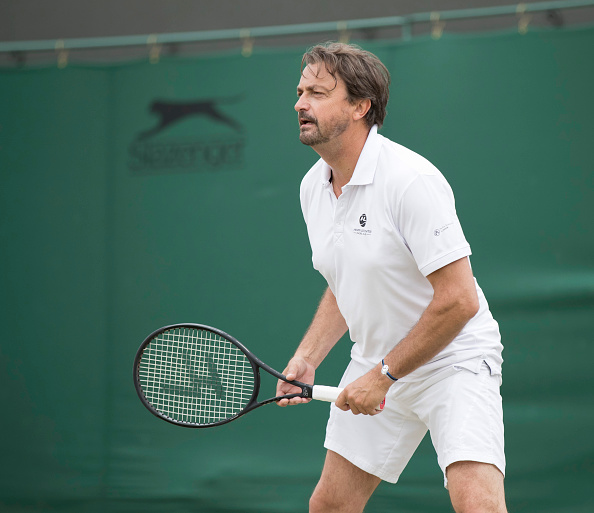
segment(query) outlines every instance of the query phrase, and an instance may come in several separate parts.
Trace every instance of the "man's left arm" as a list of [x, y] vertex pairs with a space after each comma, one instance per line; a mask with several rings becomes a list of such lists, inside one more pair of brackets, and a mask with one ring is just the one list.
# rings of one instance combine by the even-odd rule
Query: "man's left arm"
[[[385, 356], [384, 361], [389, 367], [391, 375], [398, 379], [405, 376], [430, 360], [446, 347], [459, 333], [467, 323], [479, 311], [479, 302], [471, 267], [466, 256], [431, 273], [427, 277], [434, 290], [433, 299], [409, 334], [403, 339]], [[355, 414], [377, 414], [377, 407], [394, 381], [381, 373], [381, 361], [372, 370], [347, 386], [336, 402], [336, 406], [345, 411], [351, 410]]]

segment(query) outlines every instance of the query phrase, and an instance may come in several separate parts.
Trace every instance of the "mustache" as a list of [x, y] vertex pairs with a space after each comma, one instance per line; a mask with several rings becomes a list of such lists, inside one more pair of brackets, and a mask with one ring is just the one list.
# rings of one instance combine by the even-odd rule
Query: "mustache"
[[317, 120], [314, 118], [301, 113], [298, 116], [298, 120], [301, 121], [307, 121], [317, 124]]

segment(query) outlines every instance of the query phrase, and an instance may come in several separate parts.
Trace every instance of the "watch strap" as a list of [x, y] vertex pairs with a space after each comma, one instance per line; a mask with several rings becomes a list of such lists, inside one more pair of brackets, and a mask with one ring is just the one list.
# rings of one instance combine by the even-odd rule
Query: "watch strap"
[[383, 358], [382, 360], [382, 374], [384, 374], [394, 381], [398, 381], [398, 378], [396, 378], [389, 373], [389, 368], [387, 364], [386, 365]]

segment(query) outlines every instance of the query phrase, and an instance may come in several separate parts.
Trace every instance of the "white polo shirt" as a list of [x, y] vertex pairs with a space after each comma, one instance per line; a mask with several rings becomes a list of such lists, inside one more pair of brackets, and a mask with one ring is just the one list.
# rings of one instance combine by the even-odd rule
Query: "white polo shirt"
[[[353, 345], [350, 356], [358, 362], [373, 368], [413, 328], [432, 299], [433, 290], [426, 276], [445, 265], [472, 254], [456, 214], [453, 192], [443, 175], [425, 158], [379, 134], [375, 125], [371, 130], [351, 179], [337, 200], [332, 188], [330, 167], [321, 159], [311, 168], [302, 181], [300, 193], [301, 204], [312, 250], [313, 267], [323, 275], [337, 300], [338, 306], [348, 326]], [[500, 373], [502, 348], [498, 325], [491, 315], [483, 293], [476, 284], [481, 308], [451, 344], [429, 362], [405, 377], [400, 381], [418, 381], [452, 364], [477, 358], [485, 359], [494, 373]]]

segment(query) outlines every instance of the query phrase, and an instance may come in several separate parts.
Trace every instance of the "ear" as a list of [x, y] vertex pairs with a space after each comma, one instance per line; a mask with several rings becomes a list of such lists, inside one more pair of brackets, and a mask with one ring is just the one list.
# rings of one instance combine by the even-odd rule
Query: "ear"
[[362, 100], [357, 100], [353, 114], [353, 119], [356, 121], [365, 117], [371, 107], [371, 99], [360, 99]]

